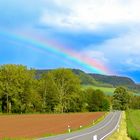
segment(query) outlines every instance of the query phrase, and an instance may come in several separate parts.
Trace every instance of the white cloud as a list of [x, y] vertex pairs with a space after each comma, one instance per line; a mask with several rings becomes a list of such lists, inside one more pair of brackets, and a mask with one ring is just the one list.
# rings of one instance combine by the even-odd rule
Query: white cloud
[[[136, 30], [134, 29], [126, 34], [120, 35], [119, 37], [108, 40], [103, 44], [101, 45], [95, 46], [95, 45], [87, 47], [89, 49], [84, 51], [87, 56], [88, 54], [92, 57], [94, 55], [95, 49], [99, 54], [101, 53], [105, 60], [109, 60], [108, 61], [104, 61], [107, 65], [109, 65], [115, 69], [116, 67], [116, 71], [132, 71], [136, 70], [140, 71], [140, 33], [138, 27]], [[99, 55], [98, 59], [102, 61], [103, 61], [102, 58], [101, 56], [101, 60]], [[93, 51], [93, 55], [92, 53]]]
[[40, 21], [41, 24], [56, 27], [68, 28], [73, 29], [85, 29], [83, 28], [90, 29], [95, 29], [100, 27], [103, 25], [117, 24], [126, 23], [139, 23], [140, 21], [140, 14], [139, 16], [140, 10], [140, 1], [138, 0], [85, 0], [75, 0], [77, 1], [69, 0], [53, 0], [52, 3], [55, 7], [53, 10], [46, 8], [47, 9], [43, 11]]
[[44, 25], [67, 30], [69, 29], [73, 31], [80, 30], [98, 31], [106, 26], [116, 27], [120, 25], [127, 26], [127, 32], [120, 34], [116, 37], [112, 39], [107, 40], [102, 44], [98, 45], [92, 44], [89, 46], [85, 47], [85, 50], [81, 52], [84, 56], [89, 56], [102, 62], [111, 67], [117, 71], [127, 71], [140, 70], [140, 25], [139, 27], [140, 21], [140, 0], [74, 0], [53, 0], [52, 4], [55, 8], [51, 10], [47, 8], [44, 10], [40, 19], [40, 23]]
[[129, 70], [139, 70], [140, 68], [140, 61], [139, 63], [140, 57], [136, 57], [134, 58], [128, 58], [128, 60], [126, 60], [126, 64], [130, 66], [132, 67], [129, 67]]

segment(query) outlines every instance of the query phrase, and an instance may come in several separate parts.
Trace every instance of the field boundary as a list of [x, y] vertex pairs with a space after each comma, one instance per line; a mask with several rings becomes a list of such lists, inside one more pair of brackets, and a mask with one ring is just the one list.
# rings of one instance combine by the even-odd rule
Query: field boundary
[[[97, 124], [104, 120], [105, 118], [109, 113], [107, 111], [105, 114], [96, 120], [95, 119], [94, 124], [92, 123], [91, 125], [85, 126], [79, 129], [79, 128], [75, 130], [72, 130], [70, 133], [68, 132], [60, 134], [52, 135], [53, 136], [42, 137], [45, 138], [49, 138], [57, 136], [62, 136], [60, 135], [68, 134], [76, 132], [79, 132], [85, 129], [92, 127]], [[40, 140], [43, 138], [38, 138], [35, 140]], [[94, 112], [93, 111], [93, 113], [94, 113]]]

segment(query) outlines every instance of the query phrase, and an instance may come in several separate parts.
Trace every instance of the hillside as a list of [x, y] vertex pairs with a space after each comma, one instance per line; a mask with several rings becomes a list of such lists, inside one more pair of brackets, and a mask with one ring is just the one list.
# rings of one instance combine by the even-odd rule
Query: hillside
[[118, 86], [123, 85], [121, 86], [131, 85], [135, 85], [135, 82], [131, 79], [126, 77], [114, 76], [109, 76], [97, 74], [88, 74], [91, 76], [97, 81], [103, 83], [105, 83], [110, 84], [114, 86]]
[[[100, 87], [108, 87], [112, 88], [120, 86], [122, 86], [126, 87], [130, 90], [132, 90], [138, 92], [140, 91], [140, 85], [136, 84], [131, 78], [118, 76], [112, 76], [97, 74], [89, 73], [89, 74], [84, 72], [84, 71], [77, 69], [72, 69], [72, 70], [80, 79], [81, 80], [81, 84], [86, 85], [92, 85]], [[51, 70], [37, 70], [36, 73], [37, 71], [37, 76], [35, 77], [39, 78], [41, 74], [45, 73]]]
[[93, 77], [97, 82], [105, 84], [109, 84], [113, 86], [114, 87], [123, 86], [129, 88], [130, 90], [134, 90], [137, 91], [138, 90], [139, 92], [140, 88], [140, 85], [136, 84], [131, 78], [118, 76], [111, 76], [96, 74], [88, 74]]
[[[81, 82], [81, 84], [86, 85], [98, 85], [98, 83], [95, 79], [94, 81], [94, 78], [81, 70], [77, 69], [72, 69], [73, 72], [80, 78]], [[47, 71], [51, 71], [51, 69], [47, 70], [36, 70], [36, 77], [37, 79], [41, 77], [40, 76], [44, 73], [49, 72]]]
[[93, 77], [86, 73], [81, 70], [76, 69], [72, 69], [73, 72], [80, 78], [81, 82], [81, 84], [86, 85], [98, 85], [99, 84]]

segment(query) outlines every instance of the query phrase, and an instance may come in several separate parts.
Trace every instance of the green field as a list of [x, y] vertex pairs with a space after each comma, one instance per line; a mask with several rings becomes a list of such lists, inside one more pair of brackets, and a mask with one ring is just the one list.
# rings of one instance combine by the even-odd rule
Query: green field
[[126, 111], [126, 115], [127, 129], [129, 137], [133, 138], [131, 139], [134, 140], [140, 140], [140, 110], [128, 110], [130, 111]]
[[107, 95], [113, 95], [113, 94], [115, 90], [115, 88], [107, 87], [100, 87], [94, 86], [87, 85], [83, 86], [84, 89], [88, 88], [92, 88], [96, 90], [96, 89], [100, 89], [101, 90]]
[[[110, 87], [101, 87], [89, 85], [83, 85], [84, 90], [85, 89], [88, 88], [92, 88], [96, 90], [96, 89], [100, 89], [101, 90], [107, 95], [108, 95], [112, 96], [116, 88]], [[140, 93], [134, 93], [131, 91], [129, 92], [134, 94], [132, 95], [139, 96], [140, 96]]]

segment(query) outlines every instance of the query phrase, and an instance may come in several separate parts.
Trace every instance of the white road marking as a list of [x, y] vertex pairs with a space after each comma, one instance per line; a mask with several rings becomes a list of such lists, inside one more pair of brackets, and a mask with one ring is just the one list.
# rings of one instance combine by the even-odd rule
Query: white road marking
[[93, 140], [97, 140], [97, 135], [94, 135], [93, 138]]
[[102, 140], [109, 135], [114, 131], [116, 130], [119, 125], [120, 120], [121, 118], [121, 113], [118, 121], [116, 125], [112, 131], [111, 131], [103, 137], [99, 140]]
[[91, 134], [94, 132], [95, 132], [107, 126], [113, 119], [116, 113], [117, 112], [115, 112], [109, 122], [107, 123], [103, 126], [98, 129], [95, 130], [88, 133], [86, 133], [79, 135], [69, 138], [65, 139], [67, 140], [70, 140], [80, 137]]

